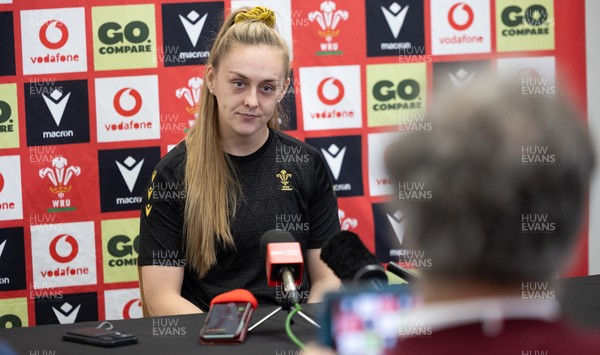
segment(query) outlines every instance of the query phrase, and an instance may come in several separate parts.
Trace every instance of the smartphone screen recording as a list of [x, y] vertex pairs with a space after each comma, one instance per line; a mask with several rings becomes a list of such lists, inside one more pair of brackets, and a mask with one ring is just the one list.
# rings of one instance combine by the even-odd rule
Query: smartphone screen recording
[[397, 344], [402, 324], [403, 314], [416, 307], [421, 303], [420, 297], [411, 294], [407, 286], [399, 286], [380, 292], [361, 289], [340, 293], [329, 294], [325, 301], [326, 308], [322, 338], [324, 344], [335, 348], [340, 355], [382, 355], [393, 349]]

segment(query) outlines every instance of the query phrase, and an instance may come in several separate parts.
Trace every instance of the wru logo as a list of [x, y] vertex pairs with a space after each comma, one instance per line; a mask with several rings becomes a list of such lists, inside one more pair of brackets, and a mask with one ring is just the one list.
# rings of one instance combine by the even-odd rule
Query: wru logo
[[332, 1], [323, 1], [320, 6], [320, 11], [313, 11], [308, 14], [309, 21], [314, 22], [316, 21], [321, 28], [318, 32], [321, 37], [325, 38], [326, 42], [321, 44], [321, 49], [325, 51], [338, 51], [338, 43], [332, 43], [333, 37], [337, 37], [340, 31], [336, 28], [341, 20], [346, 20], [350, 17], [348, 11], [342, 10], [336, 10], [336, 4]]
[[57, 194], [60, 199], [64, 199], [64, 194], [71, 190], [72, 186], [68, 185], [69, 182], [73, 176], [79, 176], [81, 172], [80, 166], [68, 166], [68, 160], [62, 156], [57, 156], [52, 161], [52, 165], [53, 169], [47, 167], [39, 170], [39, 174], [42, 179], [47, 177], [51, 181], [53, 185], [50, 189], [51, 193]]

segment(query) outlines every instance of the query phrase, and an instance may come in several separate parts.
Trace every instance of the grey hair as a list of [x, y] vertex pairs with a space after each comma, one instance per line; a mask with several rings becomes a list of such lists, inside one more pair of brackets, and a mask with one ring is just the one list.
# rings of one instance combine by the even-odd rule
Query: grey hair
[[[410, 248], [422, 250], [431, 261], [431, 268], [423, 271], [431, 278], [461, 278], [507, 283], [549, 279], [561, 268], [577, 234], [584, 210], [589, 180], [594, 164], [592, 143], [581, 117], [565, 99], [558, 94], [548, 97], [525, 97], [517, 85], [496, 82], [488, 79], [436, 99], [426, 118], [431, 124], [431, 131], [406, 135], [388, 149], [385, 161], [394, 181], [422, 183], [425, 189], [431, 192], [431, 199], [424, 201], [399, 200], [400, 208], [405, 213], [406, 227], [405, 243]], [[527, 233], [523, 228], [523, 217], [531, 214], [544, 215], [554, 227], [552, 231]], [[555, 159], [545, 159], [545, 163], [524, 164], [524, 147], [547, 147], [546, 155], [553, 155]]]

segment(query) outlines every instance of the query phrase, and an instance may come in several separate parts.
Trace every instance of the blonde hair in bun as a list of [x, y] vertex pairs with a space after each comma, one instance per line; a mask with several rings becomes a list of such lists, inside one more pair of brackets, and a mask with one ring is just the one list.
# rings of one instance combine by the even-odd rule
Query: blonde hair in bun
[[275, 28], [275, 24], [276, 20], [275, 15], [273, 11], [267, 8], [260, 6], [256, 6], [250, 10], [242, 13], [238, 13], [234, 18], [234, 23], [236, 24], [245, 21], [262, 21], [267, 24], [270, 28]]

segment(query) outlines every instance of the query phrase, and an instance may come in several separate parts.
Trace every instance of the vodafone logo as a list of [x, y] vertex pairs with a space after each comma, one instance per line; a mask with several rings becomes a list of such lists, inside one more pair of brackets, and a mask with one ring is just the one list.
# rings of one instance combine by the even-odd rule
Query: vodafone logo
[[21, 20], [21, 39], [31, 39], [30, 43], [22, 48], [23, 73], [26, 75], [83, 72], [87, 72], [87, 61], [86, 18], [84, 6], [68, 8], [54, 8], [50, 10], [20, 10]]
[[[137, 298], [131, 300], [126, 303], [123, 309], [122, 315], [123, 319], [125, 319], [140, 318], [141, 316], [140, 312], [142, 307], [142, 303], [141, 299]], [[135, 304], [137, 304], [137, 310], [132, 310], [132, 309]]]
[[[1, 194], [0, 205], [0, 221], [18, 219], [23, 219], [22, 207], [21, 184], [14, 184], [15, 181], [21, 181], [20, 162], [19, 156], [0, 156], [0, 178], [0, 190]], [[9, 174], [5, 178], [3, 174]], [[7, 169], [11, 166], [11, 170]]]
[[[109, 142], [154, 139], [160, 139], [160, 119], [158, 93], [158, 78], [155, 74], [151, 76], [133, 76], [96, 79], [96, 91], [97, 95], [96, 104], [98, 135], [98, 142]], [[107, 105], [106, 102], [113, 103]]]
[[492, 16], [490, 2], [471, 0], [465, 0], [461, 1], [453, 0], [440, 0], [440, 6], [431, 6], [431, 22], [432, 54], [437, 55], [477, 53], [486, 53], [491, 51], [491, 28], [489, 20]]
[[448, 21], [452, 28], [456, 30], [461, 31], [468, 29], [472, 24], [474, 20], [474, 13], [472, 8], [467, 4], [461, 2], [456, 4], [451, 7], [448, 13]]
[[338, 103], [343, 99], [345, 92], [344, 87], [340, 80], [332, 77], [329, 77], [324, 79], [319, 83], [317, 91], [320, 101], [328, 105], [334, 105]]
[[[70, 235], [66, 234], [62, 234], [55, 237], [51, 242], [49, 247], [49, 251], [52, 258], [56, 261], [60, 263], [67, 263], [73, 260], [77, 256], [79, 248], [78, 244], [75, 238]], [[70, 251], [68, 255], [64, 256], [59, 254], [57, 250], [58, 244], [61, 239], [66, 243], [70, 244]]]
[[361, 107], [361, 101], [360, 66], [356, 65], [343, 66], [310, 67], [300, 68], [300, 84], [304, 121], [304, 130], [311, 130], [357, 128], [362, 126]]
[[39, 38], [41, 42], [45, 47], [49, 49], [56, 50], [62, 48], [67, 42], [69, 37], [69, 33], [67, 27], [63, 22], [56, 20], [49, 20], [42, 25], [39, 32]]
[[[115, 109], [118, 114], [124, 117], [130, 117], [136, 115], [140, 111], [142, 104], [142, 98], [140, 94], [137, 90], [128, 87], [120, 90], [115, 94], [113, 101], [113, 105]], [[127, 96], [123, 97], [126, 92], [127, 92]]]
[[[31, 225], [31, 247], [34, 285], [41, 285], [33, 288], [47, 288], [45, 283], [50, 280], [52, 286], [61, 287], [97, 284], [96, 269], [96, 255], [94, 221], [83, 222], [39, 225]], [[61, 309], [64, 316], [70, 315], [70, 310]]]

